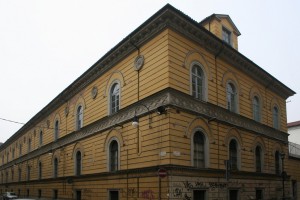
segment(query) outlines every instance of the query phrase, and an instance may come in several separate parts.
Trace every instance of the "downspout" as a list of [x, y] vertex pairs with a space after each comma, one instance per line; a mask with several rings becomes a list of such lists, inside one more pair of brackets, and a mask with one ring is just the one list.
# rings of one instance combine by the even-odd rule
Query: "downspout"
[[[139, 89], [140, 85], [139, 87], [140, 83], [140, 79], [139, 81], [140, 77], [139, 70], [137, 70], [137, 102], [139, 102], [139, 96], [140, 96], [139, 92], [140, 88]], [[127, 179], [126, 183], [127, 187], [126, 198], [128, 200], [129, 196], [128, 195], [129, 186], [128, 179], [129, 178], [128, 175], [128, 146], [127, 149], [127, 170], [126, 177], [127, 175], [126, 179]], [[130, 35], [129, 40], [130, 44], [137, 49], [138, 53], [138, 57], [140, 54], [140, 49], [131, 41], [131, 37]], [[138, 152], [140, 151], [139, 148], [139, 130], [140, 132], [139, 127], [138, 125], [137, 130], [137, 144]], [[139, 191], [139, 176], [138, 179], [138, 188], [137, 190]], [[139, 192], [138, 193], [139, 196]]]
[[[219, 105], [219, 99], [218, 95], [219, 97], [218, 80], [218, 70], [217, 59], [220, 55], [222, 52], [224, 48], [224, 42], [222, 42], [222, 45], [219, 50], [215, 56], [215, 77], [216, 91], [217, 95], [216, 93], [216, 101], [218, 107]], [[217, 126], [218, 142], [218, 170], [220, 170], [220, 127], [219, 129], [220, 123], [217, 121], [216, 120]], [[220, 182], [220, 177], [218, 177], [218, 182]], [[219, 197], [219, 193], [221, 192], [218, 192], [218, 199]]]

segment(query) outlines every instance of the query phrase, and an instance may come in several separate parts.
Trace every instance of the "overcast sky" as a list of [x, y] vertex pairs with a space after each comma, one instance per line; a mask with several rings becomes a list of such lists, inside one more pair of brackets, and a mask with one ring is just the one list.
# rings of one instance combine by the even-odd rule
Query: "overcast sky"
[[[212, 14], [228, 14], [242, 34], [239, 38], [239, 51], [294, 91], [300, 93], [299, 67], [300, 47], [300, 0], [254, 0], [248, 1], [234, 0], [175, 0], [171, 1], [157, 0], [121, 0], [117, 1], [85, 0], [0, 0], [0, 76], [1, 94], [0, 103], [1, 107], [0, 118], [0, 142], [4, 142], [23, 126], [2, 119], [25, 123], [29, 120], [99, 59], [125, 37], [166, 4], [169, 3], [195, 20], [199, 21]], [[287, 108], [288, 122], [300, 120], [300, 95], [296, 94], [288, 99]]]

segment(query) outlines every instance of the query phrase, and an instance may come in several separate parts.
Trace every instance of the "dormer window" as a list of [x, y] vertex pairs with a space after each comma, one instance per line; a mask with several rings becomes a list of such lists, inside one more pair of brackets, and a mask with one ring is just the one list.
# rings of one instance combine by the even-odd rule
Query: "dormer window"
[[223, 41], [230, 45], [231, 45], [231, 32], [227, 29], [224, 27], [222, 27], [222, 37]]

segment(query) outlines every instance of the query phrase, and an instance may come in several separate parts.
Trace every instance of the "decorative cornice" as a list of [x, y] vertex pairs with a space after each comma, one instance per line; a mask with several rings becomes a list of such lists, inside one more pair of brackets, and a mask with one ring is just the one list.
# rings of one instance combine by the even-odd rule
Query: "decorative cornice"
[[247, 118], [235, 113], [228, 111], [228, 110], [210, 103], [199, 101], [193, 98], [189, 95], [179, 92], [175, 90], [171, 89], [169, 93], [170, 97], [169, 96], [170, 102], [167, 104], [173, 106], [180, 108], [197, 115], [200, 115], [208, 119], [213, 119], [222, 123], [227, 124], [232, 127], [237, 127], [237, 128], [253, 132], [260, 135], [281, 141], [281, 142], [288, 143], [288, 134], [257, 122], [251, 119]]
[[157, 107], [164, 105], [164, 106], [175, 107], [186, 112], [189, 112], [195, 115], [202, 116], [208, 119], [213, 119], [218, 121], [231, 127], [236, 127], [240, 129], [252, 132], [284, 143], [288, 143], [288, 134], [259, 123], [247, 118], [231, 112], [225, 109], [215, 105], [197, 100], [190, 96], [173, 89], [168, 88], [131, 105], [121, 110], [117, 113], [113, 115], [100, 119], [94, 123], [82, 128], [81, 130], [70, 133], [54, 142], [41, 147], [25, 155], [2, 166], [1, 169], [4, 169], [17, 163], [21, 163], [47, 153], [52, 152], [65, 146], [69, 145], [96, 134], [101, 134], [107, 130], [117, 128], [121, 125], [132, 121], [132, 120], [135, 115], [139, 117], [151, 114], [156, 111]]

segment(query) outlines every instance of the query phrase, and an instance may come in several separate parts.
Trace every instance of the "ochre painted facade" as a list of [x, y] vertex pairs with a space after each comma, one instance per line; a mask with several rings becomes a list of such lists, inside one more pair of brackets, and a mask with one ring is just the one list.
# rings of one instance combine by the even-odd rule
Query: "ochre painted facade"
[[[213, 31], [209, 32], [206, 23], [205, 28], [171, 6], [167, 4], [127, 38], [122, 41], [59, 95], [0, 147], [1, 179], [1, 191], [13, 191], [22, 196], [63, 199], [149, 199], [199, 199], [216, 200], [233, 199], [235, 194], [238, 199], [253, 199], [262, 194], [264, 199], [279, 199], [282, 194], [282, 177], [279, 173], [282, 169], [281, 159], [278, 164], [277, 153], [285, 152], [284, 169], [287, 173], [284, 192], [286, 197], [300, 197], [294, 187], [300, 179], [299, 160], [288, 157], [288, 142], [285, 99], [295, 93], [257, 66], [237, 51], [237, 37], [240, 33], [227, 17], [212, 21], [211, 27]], [[202, 99], [193, 98], [193, 69], [195, 65], [200, 66], [202, 71]], [[228, 83], [234, 84], [236, 109], [234, 112], [228, 110]], [[233, 46], [224, 43], [221, 39], [221, 24], [234, 33]], [[231, 169], [229, 179], [225, 179], [226, 169], [224, 161], [234, 159], [237, 169]], [[253, 97], [259, 97], [259, 121], [254, 121], [253, 104]], [[195, 134], [202, 133], [201, 149], [196, 151]], [[140, 71], [133, 68], [139, 55], [144, 60]], [[274, 128], [274, 109], [275, 105], [278, 110], [278, 125]], [[167, 171], [166, 177], [159, 178], [158, 174], [159, 168]], [[139, 126], [133, 127], [132, 123], [134, 116], [138, 117]], [[232, 140], [235, 144], [236, 152], [232, 155]], [[261, 148], [258, 161], [256, 152], [257, 147]], [[117, 105], [117, 112], [113, 113], [112, 107]], [[55, 130], [59, 134], [55, 140]], [[158, 108], [162, 108], [161, 113], [157, 112]], [[204, 165], [198, 167], [197, 162]], [[261, 168], [257, 172], [257, 164]], [[78, 111], [81, 106], [80, 118]], [[82, 125], [78, 128], [79, 120]], [[117, 85], [118, 89], [112, 89]]]

